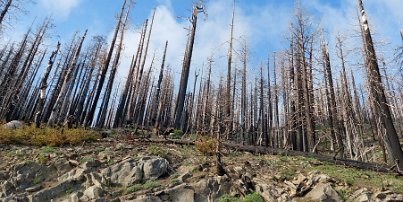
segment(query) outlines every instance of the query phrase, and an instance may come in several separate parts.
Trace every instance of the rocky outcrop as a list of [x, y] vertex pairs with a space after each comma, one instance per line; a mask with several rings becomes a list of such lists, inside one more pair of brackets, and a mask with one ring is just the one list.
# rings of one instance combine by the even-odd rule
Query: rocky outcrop
[[[1, 177], [0, 201], [30, 201], [35, 202], [52, 201], [93, 201], [91, 200], [102, 201], [107, 195], [107, 188], [114, 185], [129, 186], [147, 180], [155, 180], [162, 176], [167, 174], [169, 169], [169, 164], [167, 160], [157, 157], [145, 157], [138, 160], [129, 158], [119, 163], [117, 163], [106, 168], [102, 168], [101, 163], [97, 160], [92, 160], [86, 162], [56, 178], [56, 174], [60, 170], [71, 165], [62, 163], [62, 165], [59, 169], [54, 166], [46, 166], [33, 162], [18, 164], [11, 169], [8, 175], [2, 172]], [[176, 196], [180, 198], [186, 196], [190, 195], [183, 192], [177, 191], [172, 197]], [[42, 183], [44, 180], [52, 183], [43, 189]], [[58, 179], [55, 181], [51, 178]]]
[[139, 160], [137, 160], [130, 158], [102, 170], [101, 173], [112, 183], [116, 185], [128, 186], [134, 184], [144, 181], [157, 179], [162, 176], [167, 174], [169, 169], [169, 164], [167, 160], [162, 158], [148, 157], [144, 157]]
[[14, 121], [11, 121], [3, 125], [3, 127], [10, 130], [14, 130], [20, 128], [24, 126], [24, 122], [16, 120], [12, 120]]
[[[20, 163], [14, 163], [0, 164], [0, 201], [30, 201], [34, 202], [49, 201], [60, 202], [99, 201], [107, 201], [166, 202], [170, 201], [187, 202], [202, 202], [217, 201], [224, 195], [230, 195], [240, 197], [253, 193], [258, 193], [265, 201], [276, 202], [311, 201], [336, 202], [345, 200], [350, 201], [368, 202], [389, 201], [403, 201], [403, 195], [386, 190], [380, 190], [365, 188], [354, 191], [344, 183], [338, 181], [318, 171], [295, 173], [293, 178], [281, 176], [277, 173], [268, 173], [264, 163], [259, 164], [246, 162], [240, 166], [239, 164], [226, 166], [227, 175], [219, 176], [214, 176], [214, 163], [205, 159], [194, 164], [177, 163], [171, 161], [171, 165], [165, 158], [152, 156], [127, 154], [127, 151], [132, 151], [140, 148], [123, 144], [119, 145], [113, 145], [100, 151], [95, 148], [91, 150], [85, 147], [69, 148], [53, 148], [57, 154], [46, 152], [46, 163], [37, 163], [31, 160]], [[36, 148], [19, 148], [12, 152], [8, 152], [13, 159], [31, 154]], [[7, 150], [15, 146], [8, 146], [1, 149]], [[33, 155], [40, 156], [38, 152]], [[120, 156], [116, 156], [118, 152]]]

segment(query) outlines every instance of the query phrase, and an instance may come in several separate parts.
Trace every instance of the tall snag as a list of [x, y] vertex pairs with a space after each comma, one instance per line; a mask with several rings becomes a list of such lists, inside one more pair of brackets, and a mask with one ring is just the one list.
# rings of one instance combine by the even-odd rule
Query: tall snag
[[197, 25], [198, 13], [204, 11], [203, 5], [201, 0], [199, 7], [198, 4], [194, 6], [191, 20], [192, 24], [191, 31], [187, 45], [184, 58], [182, 72], [180, 82], [179, 90], [176, 103], [175, 114], [175, 118], [174, 127], [179, 128], [181, 124], [181, 119], [184, 106], [185, 102], [186, 92], [187, 88], [190, 69], [192, 55], [195, 38], [196, 30]]
[[367, 74], [367, 79], [369, 84], [370, 92], [373, 98], [372, 101], [379, 113], [374, 114], [380, 121], [386, 132], [386, 137], [384, 137], [385, 145], [389, 155], [390, 163], [395, 165], [397, 170], [402, 173], [403, 169], [403, 153], [395, 127], [393, 121], [389, 106], [386, 99], [384, 87], [382, 83], [381, 75], [379, 69], [376, 53], [375, 51], [366, 13], [363, 6], [362, 0], [358, 0], [358, 4], [361, 12], [361, 17], [360, 24], [362, 28], [361, 30], [363, 38], [365, 49], [365, 54], [366, 58], [365, 63]]
[[88, 113], [85, 120], [84, 126], [88, 126], [92, 123], [97, 106], [99, 98], [101, 94], [102, 90], [106, 77], [107, 71], [109, 67], [112, 56], [117, 38], [118, 33], [121, 26], [122, 20], [122, 18], [124, 11], [126, 3], [126, 0], [124, 0], [124, 2], [121, 9], [118, 20], [115, 30], [111, 45], [106, 59], [102, 68], [101, 73], [96, 92], [94, 98], [94, 102], [93, 102], [89, 112]]
[[45, 102], [46, 96], [47, 81], [51, 70], [52, 70], [53, 64], [58, 52], [59, 52], [60, 47], [60, 43], [58, 42], [56, 50], [53, 52], [52, 53], [49, 60], [48, 65], [43, 76], [41, 81], [40, 92], [40, 97], [39, 104], [37, 107], [37, 111], [35, 115], [35, 122], [36, 128], [39, 128], [40, 126], [41, 120], [41, 116]]

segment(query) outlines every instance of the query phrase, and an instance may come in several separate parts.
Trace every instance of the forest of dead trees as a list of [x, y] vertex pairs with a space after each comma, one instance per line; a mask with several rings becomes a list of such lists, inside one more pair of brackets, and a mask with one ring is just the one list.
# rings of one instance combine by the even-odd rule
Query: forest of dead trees
[[[387, 62], [377, 55], [370, 29], [371, 13], [368, 18], [361, 0], [357, 0], [357, 23], [360, 42], [361, 63], [352, 65], [346, 61], [348, 52], [344, 45], [346, 37], [336, 37], [336, 47], [329, 47], [325, 36], [309, 20], [309, 15], [297, 7], [289, 26], [288, 49], [269, 53], [265, 62], [261, 62], [253, 81], [246, 80], [252, 74], [248, 65], [249, 55], [247, 41], [243, 42], [241, 50], [235, 50], [239, 54], [234, 57], [234, 28], [236, 24], [235, 5], [229, 29], [227, 74], [214, 83], [211, 74], [215, 58], [208, 58], [206, 67], [201, 72], [191, 67], [192, 55], [197, 32], [198, 17], [206, 11], [203, 4], [195, 4], [191, 12], [189, 34], [186, 43], [180, 81], [174, 81], [173, 70], [166, 67], [166, 57], [169, 53], [169, 41], [160, 49], [163, 53], [160, 66], [155, 64], [156, 58], [149, 54], [150, 41], [153, 36], [155, 10], [151, 19], [145, 20], [141, 28], [139, 43], [133, 53], [127, 76], [121, 83], [116, 74], [119, 67], [130, 11], [134, 3], [124, 0], [118, 16], [111, 42], [100, 36], [88, 38], [87, 31], [75, 34], [67, 44], [56, 43], [46, 49], [44, 43], [53, 22], [47, 18], [37, 27], [31, 26], [20, 41], [3, 44], [0, 48], [0, 121], [21, 120], [39, 127], [55, 127], [116, 128], [129, 127], [153, 130], [159, 133], [171, 127], [180, 129], [186, 134], [194, 134], [246, 145], [256, 145], [282, 149], [329, 154], [336, 157], [368, 162], [378, 161], [379, 157], [400, 173], [403, 169], [403, 153], [399, 139], [403, 139], [403, 34], [401, 30], [402, 46], [395, 49], [394, 62]], [[1, 0], [0, 25], [3, 30], [5, 16], [12, 15], [13, 0]], [[194, 82], [189, 83], [189, 75], [195, 72]], [[363, 78], [356, 78], [357, 71], [362, 71]], [[331, 56], [329, 49], [338, 50]], [[392, 74], [389, 68], [398, 69]]]

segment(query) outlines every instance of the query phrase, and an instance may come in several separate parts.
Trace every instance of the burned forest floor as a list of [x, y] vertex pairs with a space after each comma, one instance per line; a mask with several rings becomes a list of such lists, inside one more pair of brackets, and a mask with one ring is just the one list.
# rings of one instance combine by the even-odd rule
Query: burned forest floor
[[403, 201], [403, 178], [392, 173], [384, 173], [347, 167], [319, 160], [315, 158], [283, 155], [264, 155], [254, 154], [224, 147], [222, 151], [222, 160], [226, 172], [225, 176], [216, 176], [214, 151], [208, 152], [212, 147], [207, 143], [199, 145], [163, 143], [155, 139], [143, 139], [114, 132], [105, 136], [91, 139], [78, 144], [51, 146], [30, 146], [0, 143], [0, 201], [149, 201], [273, 201]]

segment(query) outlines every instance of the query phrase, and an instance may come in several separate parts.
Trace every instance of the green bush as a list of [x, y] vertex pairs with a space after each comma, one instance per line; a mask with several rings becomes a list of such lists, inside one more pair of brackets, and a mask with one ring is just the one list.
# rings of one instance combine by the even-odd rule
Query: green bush
[[252, 193], [247, 195], [241, 200], [240, 198], [227, 194], [224, 195], [220, 197], [219, 202], [264, 202], [264, 199], [257, 193]]
[[139, 191], [143, 189], [143, 186], [140, 184], [136, 184], [132, 186], [131, 186], [126, 189], [126, 193], [128, 194]]
[[136, 184], [127, 188], [125, 192], [127, 193], [125, 194], [128, 194], [142, 190], [144, 190], [156, 188], [161, 186], [158, 182], [150, 180], [151, 181], [148, 181], [143, 184]]
[[158, 182], [150, 180], [151, 181], [148, 181], [143, 184], [143, 188], [146, 189], [151, 189], [156, 188], [161, 186]]
[[243, 198], [243, 202], [264, 202], [264, 199], [259, 194], [255, 192], [255, 193], [250, 194], [246, 195], [244, 199]]
[[156, 145], [150, 145], [147, 149], [147, 151], [150, 155], [159, 156], [163, 158], [167, 158], [169, 153], [169, 152]]
[[218, 202], [241, 202], [241, 199], [238, 198], [234, 196], [228, 195], [230, 194], [226, 194], [222, 196], [221, 196]]
[[178, 139], [182, 138], [183, 134], [184, 134], [182, 130], [178, 129], [174, 129], [172, 133], [170, 133], [169, 138], [174, 139]]

